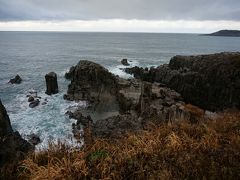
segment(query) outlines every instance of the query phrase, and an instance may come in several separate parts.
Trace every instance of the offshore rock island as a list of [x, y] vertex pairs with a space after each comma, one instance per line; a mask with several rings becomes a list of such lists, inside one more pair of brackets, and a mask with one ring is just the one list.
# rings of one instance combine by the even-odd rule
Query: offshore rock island
[[[141, 153], [147, 164], [154, 167], [147, 170], [152, 171], [155, 167], [163, 174], [162, 167], [169, 166], [168, 160], [175, 164], [173, 159], [163, 152], [170, 151], [175, 157], [180, 151], [190, 155], [190, 159], [187, 163], [181, 162], [178, 168], [185, 168], [191, 159], [203, 165], [206, 161], [194, 159], [198, 152], [199, 157], [211, 156], [216, 164], [220, 162], [218, 155], [211, 154], [219, 151], [223, 153], [225, 160], [226, 172], [220, 172], [223, 177], [230, 175], [235, 178], [239, 176], [237, 168], [240, 162], [239, 149], [239, 134], [240, 84], [240, 53], [225, 53], [191, 56], [174, 56], [169, 63], [156, 67], [148, 68], [136, 67], [123, 69], [135, 78], [125, 79], [115, 75], [99, 64], [82, 59], [76, 66], [72, 66], [65, 76], [70, 82], [64, 99], [70, 101], [87, 101], [87, 108], [66, 112], [69, 117], [78, 121], [72, 124], [74, 138], [79, 139], [84, 138], [85, 144], [82, 148], [84, 155], [80, 157], [78, 150], [70, 152], [64, 144], [56, 145], [58, 152], [50, 148], [49, 152], [51, 152], [53, 157], [63, 154], [58, 162], [65, 158], [65, 154], [75, 157], [68, 161], [78, 161], [71, 165], [78, 172], [93, 163], [94, 168], [99, 163], [107, 163], [108, 172], [100, 177], [106, 177], [112, 171], [110, 163], [105, 161], [106, 157], [112, 158], [108, 148], [120, 155], [110, 142], [118, 142], [120, 148], [127, 141], [128, 146], [133, 143], [137, 149], [144, 143], [154, 143], [143, 148], [134, 156], [129, 156], [130, 160], [138, 162], [127, 161], [128, 155], [121, 157], [127, 165], [122, 167], [115, 164], [118, 171], [118, 176], [124, 179], [128, 176], [137, 178], [150, 177], [145, 172], [135, 175], [131, 175], [131, 167], [142, 168], [142, 162], [138, 157]], [[28, 152], [32, 153], [34, 145], [22, 139], [18, 132], [14, 133], [11, 127], [10, 120], [4, 107], [0, 102], [0, 124], [1, 146], [4, 150], [0, 152], [0, 157], [5, 157], [10, 147], [9, 159], [1, 159], [0, 164], [6, 168], [13, 158], [17, 161], [24, 159], [24, 156], [17, 157], [19, 151], [24, 155]], [[47, 82], [47, 94], [53, 94], [58, 92], [57, 75], [53, 72], [49, 74], [53, 87]], [[39, 155], [34, 161], [30, 156], [23, 163], [26, 168], [31, 168], [32, 165], [41, 166]], [[78, 174], [78, 178], [91, 177], [100, 178], [97, 173], [101, 168], [91, 172]], [[221, 149], [230, 145], [220, 140], [221, 137], [228, 138], [229, 143], [237, 144], [229, 149]], [[156, 163], [150, 151], [159, 153], [160, 162]], [[219, 129], [229, 122], [226, 126], [233, 129], [228, 131]], [[186, 146], [190, 143], [199, 143], [198, 148]], [[170, 170], [173, 177], [177, 177], [176, 168]], [[208, 145], [203, 146], [202, 142], [210, 137]], [[158, 138], [153, 134], [149, 138], [146, 133], [152, 133], [158, 133]], [[197, 172], [197, 176], [193, 174], [189, 177], [205, 177]], [[236, 113], [230, 115], [226, 114], [226, 109]], [[210, 141], [216, 141], [216, 146], [214, 150]], [[79, 133], [82, 126], [84, 130], [84, 137]], [[184, 172], [179, 172], [183, 178], [188, 176]], [[230, 131], [235, 136], [228, 137]], [[148, 149], [148, 155], [144, 153], [144, 149]], [[60, 173], [62, 178], [68, 173]], [[118, 170], [124, 167], [124, 173]], [[216, 122], [223, 125], [217, 127]], [[142, 141], [146, 136], [150, 139]], [[217, 170], [222, 168], [216, 165]], [[231, 157], [236, 161], [230, 161]], [[23, 174], [27, 176], [27, 170]], [[41, 167], [48, 165], [44, 163]], [[80, 166], [80, 162], [85, 165]], [[47, 153], [43, 150], [42, 154]], [[208, 126], [208, 130], [204, 129]]]

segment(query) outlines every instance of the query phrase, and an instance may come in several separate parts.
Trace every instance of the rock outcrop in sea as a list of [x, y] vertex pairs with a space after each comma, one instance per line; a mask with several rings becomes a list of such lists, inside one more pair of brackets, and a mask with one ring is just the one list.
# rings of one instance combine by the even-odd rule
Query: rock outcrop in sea
[[127, 59], [122, 59], [121, 61], [122, 65], [127, 66], [131, 65], [129, 64]]
[[127, 68], [124, 70], [128, 73], [133, 74], [135, 78], [150, 82], [155, 82], [162, 83], [181, 94], [185, 102], [193, 104], [202, 108], [206, 110], [216, 111], [220, 111], [229, 108], [236, 108], [240, 109], [240, 53], [219, 53], [217, 54], [206, 55], [188, 56], [176, 56], [171, 59], [169, 64], [162, 65], [156, 68], [145, 69], [140, 67]]
[[16, 75], [15, 78], [10, 79], [9, 83], [14, 84], [20, 84], [22, 82], [22, 78], [18, 75]]
[[[195, 120], [200, 114], [196, 115], [190, 111], [189, 111], [180, 94], [175, 91], [168, 88], [159, 83], [153, 83], [145, 82], [135, 79], [126, 80], [114, 75], [100, 65], [89, 61], [84, 60], [79, 62], [74, 68], [73, 66], [66, 75], [71, 81], [66, 95], [63, 95], [65, 99], [73, 101], [86, 100], [90, 105], [91, 111], [97, 111], [100, 113], [106, 113], [110, 110], [118, 112], [116, 115], [111, 115], [105, 118], [94, 119], [94, 121], [91, 126], [93, 135], [100, 137], [113, 137], [122, 135], [129, 131], [136, 131], [140, 130], [153, 119], [157, 119], [159, 121], [171, 121], [179, 119], [185, 119], [190, 118]], [[84, 125], [86, 120], [92, 121], [90, 117], [86, 118], [82, 116], [81, 111], [78, 111], [79, 115], [74, 112], [68, 114], [76, 119], [80, 122], [84, 119]]]
[[58, 92], [58, 88], [57, 75], [55, 72], [51, 72], [45, 75], [45, 76], [47, 91], [46, 89], [46, 94], [50, 95], [55, 94], [59, 93]]
[[[14, 132], [11, 125], [9, 117], [5, 108], [0, 100], [0, 147], [0, 168], [4, 166], [6, 163], [15, 162], [23, 158], [26, 153], [34, 150], [34, 146], [22, 138], [18, 132]], [[0, 178], [1, 180], [1, 176], [0, 174]]]
[[68, 88], [67, 94], [64, 97], [65, 99], [73, 101], [83, 100], [88, 101], [91, 105], [93, 110], [102, 112], [113, 109], [113, 111], [118, 108], [116, 96], [117, 90], [117, 78], [106, 69], [100, 65], [92, 62], [83, 60], [78, 63], [75, 67], [70, 69], [70, 71], [67, 76], [72, 80]]

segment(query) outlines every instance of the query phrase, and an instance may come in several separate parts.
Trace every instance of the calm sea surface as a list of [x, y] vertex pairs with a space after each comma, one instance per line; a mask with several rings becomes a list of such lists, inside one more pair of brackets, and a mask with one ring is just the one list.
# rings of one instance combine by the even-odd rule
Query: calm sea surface
[[[20, 132], [24, 137], [29, 134], [34, 133], [39, 134], [43, 142], [39, 147], [46, 146], [48, 140], [65, 139], [70, 143], [72, 138], [71, 128], [72, 120], [70, 120], [64, 115], [67, 110], [79, 106], [84, 106], [84, 102], [77, 103], [64, 101], [62, 97], [67, 89], [68, 81], [64, 79], [65, 72], [73, 65], [77, 64], [79, 60], [85, 59], [94, 61], [104, 66], [114, 73], [124, 77], [129, 77], [118, 68], [122, 67], [120, 63], [121, 59], [126, 58], [132, 61], [132, 66], [136, 65], [145, 67], [154, 66], [169, 62], [170, 58], [176, 55], [189, 55], [215, 53], [226, 51], [240, 51], [240, 38], [228, 37], [218, 37], [202, 36], [195, 34], [162, 34], [140, 33], [68, 33], [46, 32], [0, 32], [0, 97], [7, 109], [14, 128]], [[45, 82], [44, 75], [52, 70], [58, 74], [58, 78], [60, 93], [50, 97], [45, 95]], [[35, 89], [42, 98], [48, 98], [48, 105], [41, 105], [34, 109], [29, 109], [26, 96], [31, 89]], [[14, 77], [17, 73], [22, 77], [23, 81], [20, 85], [14, 85], [8, 84], [9, 79]]]

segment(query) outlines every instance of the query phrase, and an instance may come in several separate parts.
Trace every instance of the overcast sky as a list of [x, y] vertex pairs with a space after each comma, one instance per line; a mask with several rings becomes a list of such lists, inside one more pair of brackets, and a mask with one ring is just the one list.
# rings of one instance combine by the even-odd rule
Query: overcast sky
[[240, 0], [0, 0], [0, 30], [25, 30], [80, 31], [126, 31], [149, 32], [209, 32], [221, 29], [240, 29]]

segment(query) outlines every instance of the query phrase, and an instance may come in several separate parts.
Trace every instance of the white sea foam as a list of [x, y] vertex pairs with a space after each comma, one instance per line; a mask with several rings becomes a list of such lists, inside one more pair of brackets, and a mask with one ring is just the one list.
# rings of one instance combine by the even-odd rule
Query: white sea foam
[[130, 68], [135, 66], [139, 66], [139, 65], [138, 61], [134, 60], [130, 60], [129, 63], [131, 65], [127, 66], [122, 65], [120, 61], [119, 64], [121, 65], [118, 65], [114, 67], [108, 67], [108, 70], [112, 73], [119, 76], [119, 77], [127, 79], [130, 78], [134, 77], [133, 76], [123, 71], [122, 69], [126, 68]]
[[[76, 108], [82, 108], [86, 107], [86, 102], [71, 102], [63, 100], [63, 92], [52, 96], [48, 96], [42, 92], [37, 95], [41, 97], [41, 101], [40, 105], [34, 108], [29, 108], [29, 104], [27, 101], [26, 94], [18, 94], [14, 102], [9, 108], [9, 114], [13, 127], [18, 130], [23, 137], [27, 138], [27, 135], [34, 134], [32, 133], [39, 135], [42, 142], [37, 146], [37, 149], [41, 148], [47, 148], [49, 141], [54, 142], [63, 141], [69, 144], [73, 144], [77, 146], [81, 146], [84, 142], [77, 143], [73, 137], [72, 130], [72, 124], [75, 120], [69, 119], [65, 114], [66, 111], [75, 109]], [[41, 103], [44, 102], [44, 98], [48, 101], [46, 105], [42, 105]]]

